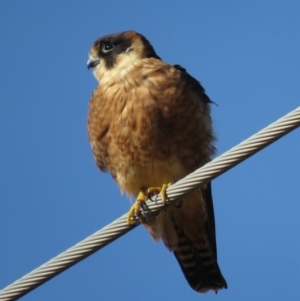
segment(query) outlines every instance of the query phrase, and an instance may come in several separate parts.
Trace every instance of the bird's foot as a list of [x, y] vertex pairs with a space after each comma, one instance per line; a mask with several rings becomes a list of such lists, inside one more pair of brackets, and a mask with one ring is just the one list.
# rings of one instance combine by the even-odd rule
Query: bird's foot
[[[166, 191], [169, 186], [171, 186], [171, 183], [167, 183], [169, 184], [163, 184], [162, 187], [152, 187], [148, 188], [147, 193], [148, 198], [152, 200], [153, 201], [152, 197], [155, 195], [158, 196], [161, 193], [162, 201], [165, 205], [167, 201], [167, 196]], [[155, 201], [157, 200], [157, 196], [156, 199]]]
[[128, 213], [127, 218], [127, 224], [132, 225], [134, 225], [136, 222], [137, 218], [140, 219], [141, 213], [141, 209], [143, 205], [146, 202], [147, 198], [143, 191], [140, 191], [137, 198], [135, 202], [131, 207]]
[[147, 208], [146, 203], [146, 201], [148, 198], [152, 200], [152, 196], [161, 194], [163, 203], [166, 204], [167, 198], [166, 189], [172, 184], [170, 183], [168, 184], [163, 184], [162, 187], [152, 187], [148, 188], [147, 193], [146, 195], [143, 191], [140, 191], [137, 198], [135, 203], [133, 204], [128, 213], [127, 218], [127, 224], [132, 225], [136, 224], [137, 219], [138, 220], [142, 223], [151, 224], [153, 224], [155, 220], [154, 216], [146, 213]]

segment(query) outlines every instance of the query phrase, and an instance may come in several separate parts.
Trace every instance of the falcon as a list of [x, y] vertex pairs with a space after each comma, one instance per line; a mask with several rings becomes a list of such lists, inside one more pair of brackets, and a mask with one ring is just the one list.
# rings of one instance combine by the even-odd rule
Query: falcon
[[96, 164], [101, 171], [110, 173], [122, 192], [135, 197], [136, 201], [132, 206], [128, 214], [128, 224], [135, 224], [137, 217], [149, 231], [155, 241], [162, 240], [169, 251], [173, 252], [190, 286], [196, 291], [202, 293], [211, 290], [216, 292], [223, 288], [227, 288], [227, 284], [218, 266], [213, 205], [210, 183], [192, 192], [173, 205], [167, 207], [153, 219], [142, 214], [144, 201], [161, 192], [164, 203], [166, 199], [166, 188], [211, 160], [211, 156], [214, 152], [212, 123], [210, 115], [210, 106], [212, 102], [199, 82], [194, 78], [181, 66], [169, 64], [161, 60], [148, 40], [142, 35], [132, 30], [100, 37], [94, 42], [90, 51], [87, 66], [92, 69], [99, 84], [92, 94], [89, 104], [88, 125], [88, 134]]

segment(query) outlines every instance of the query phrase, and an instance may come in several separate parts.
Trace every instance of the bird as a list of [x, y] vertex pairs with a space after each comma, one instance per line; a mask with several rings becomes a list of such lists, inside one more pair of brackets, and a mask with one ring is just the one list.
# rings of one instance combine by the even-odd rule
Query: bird
[[127, 224], [134, 224], [139, 220], [150, 233], [155, 241], [161, 240], [169, 251], [173, 252], [188, 283], [196, 292], [203, 293], [227, 288], [227, 283], [221, 272], [217, 260], [217, 254], [214, 213], [210, 182], [165, 209], [152, 219], [141, 213], [146, 200], [161, 192], [164, 203], [167, 197], [166, 189], [177, 181], [209, 162], [215, 151], [214, 143], [215, 139], [210, 112], [212, 103], [201, 84], [182, 67], [164, 62], [157, 54], [148, 39], [137, 31], [125, 31], [119, 33], [109, 34], [96, 39], [92, 45], [86, 67], [91, 68], [98, 84], [93, 92], [89, 102], [88, 123], [88, 136], [96, 164], [102, 172], [109, 172], [121, 191], [131, 197], [135, 197], [136, 201], [129, 210]]

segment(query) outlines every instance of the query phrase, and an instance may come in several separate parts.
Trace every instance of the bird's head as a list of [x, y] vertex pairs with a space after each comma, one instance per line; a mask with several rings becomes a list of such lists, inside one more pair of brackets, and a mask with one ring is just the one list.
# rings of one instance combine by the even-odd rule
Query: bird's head
[[113, 71], [116, 73], [120, 72], [139, 60], [146, 58], [153, 58], [160, 59], [156, 54], [154, 49], [148, 40], [142, 35], [134, 31], [128, 31], [109, 35], [99, 38], [94, 42], [89, 54], [89, 58], [87, 62], [87, 68], [94, 68], [94, 76], [100, 81], [103, 77], [109, 71]]

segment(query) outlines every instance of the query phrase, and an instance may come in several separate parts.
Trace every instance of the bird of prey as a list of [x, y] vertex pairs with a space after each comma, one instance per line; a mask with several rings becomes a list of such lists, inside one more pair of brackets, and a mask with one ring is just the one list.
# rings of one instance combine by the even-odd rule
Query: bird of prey
[[208, 162], [214, 151], [213, 142], [214, 138], [210, 113], [210, 100], [200, 83], [181, 66], [169, 64], [161, 60], [148, 40], [142, 35], [133, 30], [100, 37], [94, 42], [90, 51], [87, 66], [94, 69], [94, 74], [99, 84], [92, 94], [89, 105], [88, 126], [88, 134], [95, 160], [100, 170], [104, 172], [109, 171], [123, 193], [136, 197], [136, 201], [131, 208], [128, 215], [128, 224], [134, 224], [136, 215], [150, 232], [155, 241], [161, 239], [165, 245], [175, 256], [190, 286], [197, 292], [217, 291], [228, 287], [217, 263], [217, 256], [214, 215], [210, 183], [192, 192], [174, 205], [167, 207], [153, 220], [142, 218], [141, 209], [145, 200], [150, 196], [161, 191], [164, 201], [166, 196], [166, 188]]

